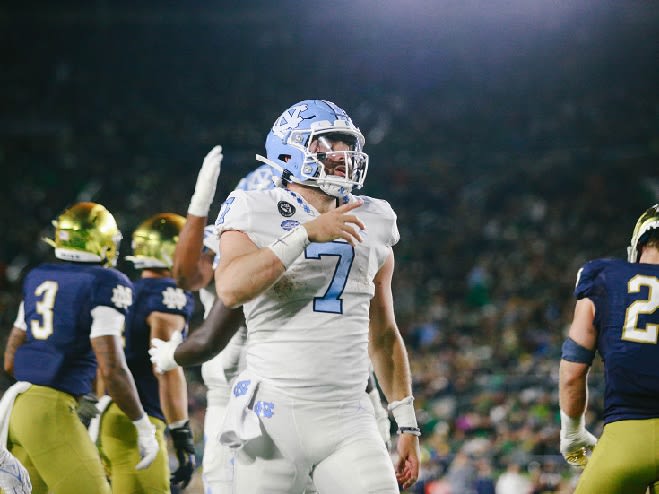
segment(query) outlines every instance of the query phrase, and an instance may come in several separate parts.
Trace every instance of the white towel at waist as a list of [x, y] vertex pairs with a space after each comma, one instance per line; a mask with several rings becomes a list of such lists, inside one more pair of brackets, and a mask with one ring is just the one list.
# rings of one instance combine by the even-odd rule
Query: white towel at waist
[[231, 389], [231, 393], [222, 429], [219, 436], [220, 442], [232, 448], [240, 448], [248, 441], [256, 438], [261, 435], [260, 419], [254, 411], [248, 408], [260, 381], [261, 380], [252, 375], [249, 371], [245, 370], [235, 378]]
[[18, 395], [25, 392], [31, 387], [31, 383], [24, 381], [18, 381], [6, 390], [0, 402], [0, 445], [6, 446], [7, 442], [9, 423], [14, 402]]

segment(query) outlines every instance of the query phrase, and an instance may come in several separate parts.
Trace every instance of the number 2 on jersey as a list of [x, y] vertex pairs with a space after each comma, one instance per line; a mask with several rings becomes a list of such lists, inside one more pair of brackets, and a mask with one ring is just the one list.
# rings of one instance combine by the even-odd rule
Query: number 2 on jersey
[[659, 325], [647, 323], [645, 329], [637, 327], [639, 315], [653, 314], [659, 306], [659, 280], [656, 276], [636, 275], [628, 282], [628, 289], [629, 293], [638, 293], [643, 286], [648, 287], [648, 299], [634, 301], [627, 309], [621, 339], [634, 342], [656, 344], [657, 340]]
[[334, 274], [325, 294], [321, 297], [314, 297], [313, 308], [315, 312], [319, 312], [343, 314], [343, 300], [340, 298], [343, 292], [351, 269], [354, 257], [354, 250], [353, 246], [345, 242], [328, 242], [324, 243], [311, 243], [305, 250], [305, 257], [308, 259], [319, 259], [323, 256], [335, 256], [339, 258], [335, 268]]

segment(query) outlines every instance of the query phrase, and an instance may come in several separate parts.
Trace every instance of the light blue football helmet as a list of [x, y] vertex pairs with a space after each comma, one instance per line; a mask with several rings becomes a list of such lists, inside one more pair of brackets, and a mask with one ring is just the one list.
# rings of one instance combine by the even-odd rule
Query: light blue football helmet
[[[267, 158], [257, 155], [257, 160], [262, 161], [273, 167], [284, 182], [293, 182], [318, 187], [329, 195], [341, 197], [351, 192], [353, 188], [362, 188], [367, 173], [369, 157], [362, 151], [365, 141], [364, 137], [344, 110], [328, 100], [304, 100], [295, 104], [283, 112], [275, 122], [265, 142]], [[324, 138], [339, 140], [350, 144], [350, 150], [330, 151], [333, 155], [340, 154], [345, 164], [345, 176], [327, 174], [323, 162], [328, 153], [310, 151], [309, 146], [313, 142]]]

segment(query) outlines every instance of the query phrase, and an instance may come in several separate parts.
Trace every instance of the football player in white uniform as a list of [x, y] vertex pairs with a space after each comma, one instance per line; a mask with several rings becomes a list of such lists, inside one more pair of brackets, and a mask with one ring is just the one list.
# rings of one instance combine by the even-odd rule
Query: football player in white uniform
[[[244, 367], [244, 346], [246, 338], [246, 327], [242, 323], [235, 335], [228, 340], [239, 322], [244, 322], [241, 309], [226, 309], [216, 297], [213, 276], [219, 244], [214, 226], [205, 226], [209, 208], [212, 203], [223, 156], [221, 146], [216, 146], [206, 155], [199, 173], [186, 223], [180, 234], [173, 270], [179, 286], [198, 291], [204, 307], [205, 325], [194, 332], [196, 341], [195, 349], [199, 350], [201, 344], [207, 348], [200, 353], [186, 352], [192, 361], [187, 362], [185, 357], [179, 359], [183, 365], [193, 365], [209, 358], [202, 366], [202, 375], [208, 390], [204, 429], [205, 436], [203, 478], [205, 492], [212, 494], [230, 493], [233, 474], [232, 452], [228, 447], [220, 444], [218, 440], [230, 394], [230, 383]], [[273, 188], [273, 168], [268, 165], [262, 165], [240, 180], [235, 190], [263, 190]], [[390, 443], [390, 425], [388, 415], [380, 400], [378, 390], [371, 378], [367, 390], [374, 407], [380, 432], [386, 444]], [[214, 338], [220, 333], [229, 343], [216, 344]], [[310, 481], [304, 490], [308, 494], [316, 491]], [[222, 352], [213, 358], [208, 349], [216, 351], [224, 346]], [[210, 318], [209, 314], [215, 303], [217, 304]], [[214, 328], [209, 332], [204, 330]]]
[[[217, 293], [227, 307], [243, 307], [248, 329], [246, 370], [237, 378], [232, 398], [238, 411], [235, 424], [225, 423], [225, 441], [242, 445], [236, 457], [234, 488], [239, 493], [274, 492], [301, 492], [309, 472], [319, 492], [361, 493], [370, 491], [398, 493], [397, 481], [406, 489], [417, 479], [419, 464], [418, 429], [412, 404], [411, 381], [406, 351], [395, 321], [391, 285], [394, 266], [393, 245], [399, 240], [395, 214], [386, 201], [351, 194], [353, 187], [362, 187], [368, 167], [368, 157], [362, 150], [365, 138], [342, 109], [325, 100], [306, 100], [293, 105], [277, 119], [266, 141], [267, 158], [259, 158], [281, 172], [281, 188], [250, 192], [236, 191], [227, 198], [216, 223], [220, 236], [220, 260], [216, 271]], [[369, 375], [369, 350], [376, 373], [401, 432], [398, 441], [399, 462], [395, 470], [380, 437], [371, 404], [364, 391]], [[259, 417], [260, 435], [250, 428], [250, 412]]]
[[[221, 233], [220, 260], [216, 272], [216, 290], [227, 307], [243, 307], [247, 323], [247, 367], [235, 381], [222, 434], [223, 443], [236, 447], [234, 493], [278, 492], [300, 493], [310, 474], [319, 492], [363, 493], [371, 491], [396, 493], [416, 482], [419, 470], [419, 433], [414, 412], [407, 355], [395, 321], [391, 289], [394, 261], [392, 247], [399, 239], [394, 213], [386, 201], [350, 195], [353, 187], [362, 187], [369, 159], [362, 149], [364, 138], [345, 112], [329, 101], [307, 100], [294, 105], [278, 118], [266, 141], [267, 158], [258, 157], [278, 170], [282, 187], [263, 191], [234, 191], [225, 202], [215, 225]], [[364, 391], [369, 375], [369, 354], [399, 429], [398, 462], [395, 469], [379, 434], [372, 405]], [[162, 368], [185, 363], [195, 347], [194, 333], [179, 349], [169, 343], [154, 344], [154, 356]], [[221, 320], [223, 309], [212, 308]]]

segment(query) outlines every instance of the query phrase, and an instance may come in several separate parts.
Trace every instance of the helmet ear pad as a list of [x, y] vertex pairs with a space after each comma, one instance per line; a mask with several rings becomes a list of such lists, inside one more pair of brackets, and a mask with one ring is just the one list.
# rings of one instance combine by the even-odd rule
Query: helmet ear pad
[[45, 239], [49, 245], [54, 246], [56, 257], [63, 260], [79, 262], [98, 262], [111, 266], [116, 265], [119, 246], [122, 237], [121, 233], [113, 216], [103, 205], [91, 202], [80, 202], [71, 206], [61, 213], [53, 223], [55, 227], [55, 240]]

